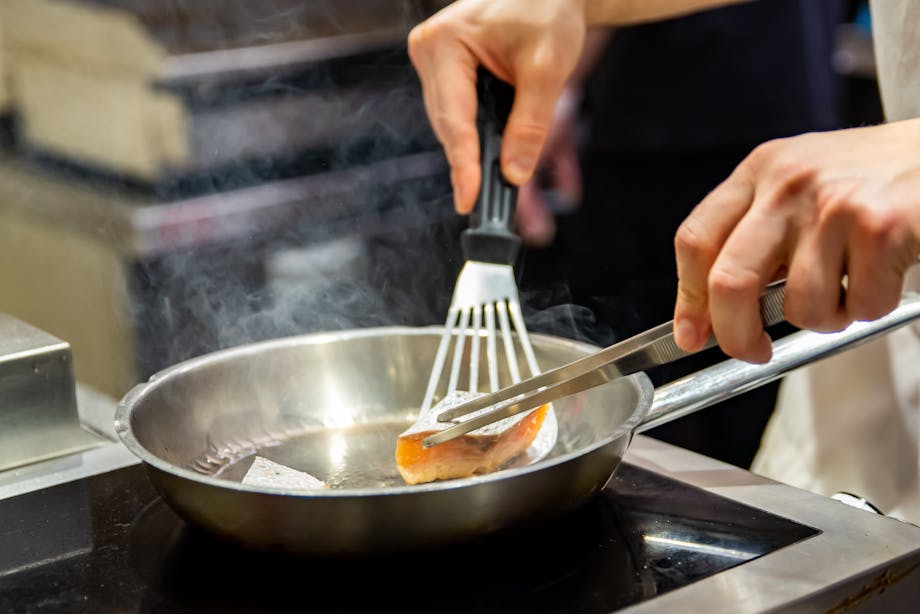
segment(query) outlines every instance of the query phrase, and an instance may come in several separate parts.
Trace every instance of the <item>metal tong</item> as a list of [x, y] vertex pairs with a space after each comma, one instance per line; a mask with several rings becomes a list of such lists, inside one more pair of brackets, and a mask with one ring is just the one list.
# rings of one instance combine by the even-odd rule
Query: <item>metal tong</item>
[[[718, 343], [712, 334], [704, 346], [695, 352], [687, 352], [678, 347], [673, 337], [673, 321], [669, 321], [583, 358], [456, 406], [438, 415], [438, 422], [456, 422], [456, 424], [424, 439], [423, 446], [430, 447], [445, 442], [487, 425], [562, 398], [650, 368], [666, 364], [713, 347]], [[784, 322], [783, 308], [785, 280], [772, 283], [760, 298], [760, 314], [765, 327]], [[457, 419], [490, 407], [494, 408], [466, 420]]]

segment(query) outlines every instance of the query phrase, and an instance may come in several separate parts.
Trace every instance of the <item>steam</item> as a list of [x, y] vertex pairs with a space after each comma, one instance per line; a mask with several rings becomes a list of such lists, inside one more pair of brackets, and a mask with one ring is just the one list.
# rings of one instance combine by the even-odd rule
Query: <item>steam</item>
[[407, 200], [398, 211], [400, 224], [376, 229], [338, 228], [332, 223], [313, 229], [313, 236], [306, 240], [295, 228], [263, 246], [257, 241], [163, 257], [137, 266], [135, 321], [142, 327], [137, 336], [146, 342], [139, 347], [145, 375], [195, 355], [257, 341], [300, 334], [377, 326], [415, 326], [442, 323], [460, 262], [459, 245], [446, 239], [460, 234], [462, 220], [443, 219], [448, 207], [442, 202], [417, 202], [417, 194], [406, 192], [397, 196]]
[[574, 302], [567, 284], [561, 281], [549, 284], [537, 285], [531, 284], [523, 285], [520, 290], [520, 297], [528, 332], [568, 338], [580, 342], [603, 346], [609, 345], [616, 340], [616, 334], [610, 326], [599, 321], [593, 310], [587, 306]]
[[[335, 96], [343, 77], [331, 69], [314, 66], [302, 75], [266, 75], [241, 93], [226, 84], [214, 90], [185, 85], [180, 92], [197, 113], [220, 113], [223, 104], [232, 107], [268, 96], [292, 103], [279, 105], [286, 117], [276, 117], [279, 125], [298, 126], [322, 136], [328, 124], [359, 126], [347, 138], [318, 140], [318, 148], [286, 158], [258, 149], [269, 134], [237, 124], [205, 141], [212, 150], [203, 153], [215, 161], [229, 158], [221, 151], [245, 145], [250, 158], [173, 182], [162, 194], [167, 198], [192, 194], [222, 194], [240, 187], [389, 160], [404, 160], [349, 187], [359, 200], [305, 193], [290, 219], [265, 216], [241, 238], [142, 258], [134, 267], [131, 288], [140, 376], [145, 377], [176, 362], [211, 351], [264, 340], [315, 332], [384, 326], [442, 325], [462, 260], [459, 238], [468, 221], [453, 213], [447, 167], [424, 112], [417, 78], [402, 49], [370, 59], [367, 66], [347, 70], [344, 85], [350, 87], [383, 78], [387, 87], [326, 117], [298, 116], [293, 123], [289, 114], [300, 96]], [[532, 331], [593, 342], [602, 334], [589, 309], [575, 305], [562, 287], [521, 289], [527, 327]], [[276, 13], [258, 17], [273, 24], [309, 19], [317, 4], [275, 2]], [[421, 19], [414, 2], [400, 3], [400, 18], [410, 25]], [[440, 166], [426, 173], [410, 167], [427, 153], [440, 159]], [[207, 34], [217, 36], [229, 26], [214, 23]], [[327, 17], [332, 25], [342, 18], [340, 11]], [[179, 2], [181, 10], [190, 11], [194, 5]], [[284, 139], [275, 128], [271, 138]]]

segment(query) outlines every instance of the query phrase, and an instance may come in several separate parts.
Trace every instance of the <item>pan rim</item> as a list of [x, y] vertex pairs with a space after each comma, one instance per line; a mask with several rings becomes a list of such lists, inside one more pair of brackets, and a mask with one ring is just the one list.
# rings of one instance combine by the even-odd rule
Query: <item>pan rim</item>
[[[654, 389], [650, 380], [643, 372], [625, 377], [637, 388], [637, 402], [632, 414], [611, 433], [603, 436], [584, 448], [545, 458], [526, 466], [506, 469], [482, 475], [419, 484], [374, 488], [351, 488], [319, 489], [311, 491], [253, 486], [205, 475], [170, 463], [149, 451], [137, 440], [130, 425], [133, 409], [156, 386], [205, 364], [261, 352], [268, 348], [280, 348], [368, 337], [405, 335], [410, 336], [441, 336], [444, 328], [440, 326], [417, 327], [397, 326], [382, 326], [289, 336], [222, 349], [185, 360], [155, 373], [145, 382], [139, 383], [118, 402], [115, 418], [115, 430], [121, 442], [145, 464], [173, 476], [216, 488], [259, 495], [291, 497], [313, 499], [339, 499], [398, 496], [455, 490], [514, 478], [545, 470], [591, 453], [625, 436], [630, 436], [651, 408]], [[594, 345], [565, 338], [531, 332], [530, 337], [581, 351], [592, 352], [601, 349]]]

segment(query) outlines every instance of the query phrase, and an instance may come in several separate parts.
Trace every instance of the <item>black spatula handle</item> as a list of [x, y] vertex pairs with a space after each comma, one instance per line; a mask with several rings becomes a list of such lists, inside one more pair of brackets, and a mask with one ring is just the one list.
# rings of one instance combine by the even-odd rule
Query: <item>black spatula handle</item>
[[514, 88], [480, 67], [477, 76], [477, 90], [478, 100], [477, 125], [480, 141], [482, 178], [479, 196], [470, 217], [470, 228], [463, 233], [462, 244], [467, 259], [501, 264], [513, 264], [520, 249], [520, 238], [513, 232], [518, 188], [505, 179], [500, 167], [500, 156], [503, 134], [514, 98]]

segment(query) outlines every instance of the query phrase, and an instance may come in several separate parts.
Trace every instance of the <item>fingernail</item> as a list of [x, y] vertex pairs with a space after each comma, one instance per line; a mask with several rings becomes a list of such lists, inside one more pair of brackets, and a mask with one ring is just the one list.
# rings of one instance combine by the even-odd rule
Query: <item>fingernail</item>
[[678, 346], [686, 350], [692, 350], [696, 348], [698, 341], [698, 335], [697, 330], [693, 323], [686, 319], [681, 319], [677, 321], [675, 329], [675, 340]]
[[534, 159], [523, 156], [511, 158], [508, 164], [506, 171], [506, 176], [509, 181], [516, 184], [522, 184], [528, 180], [534, 165]]

